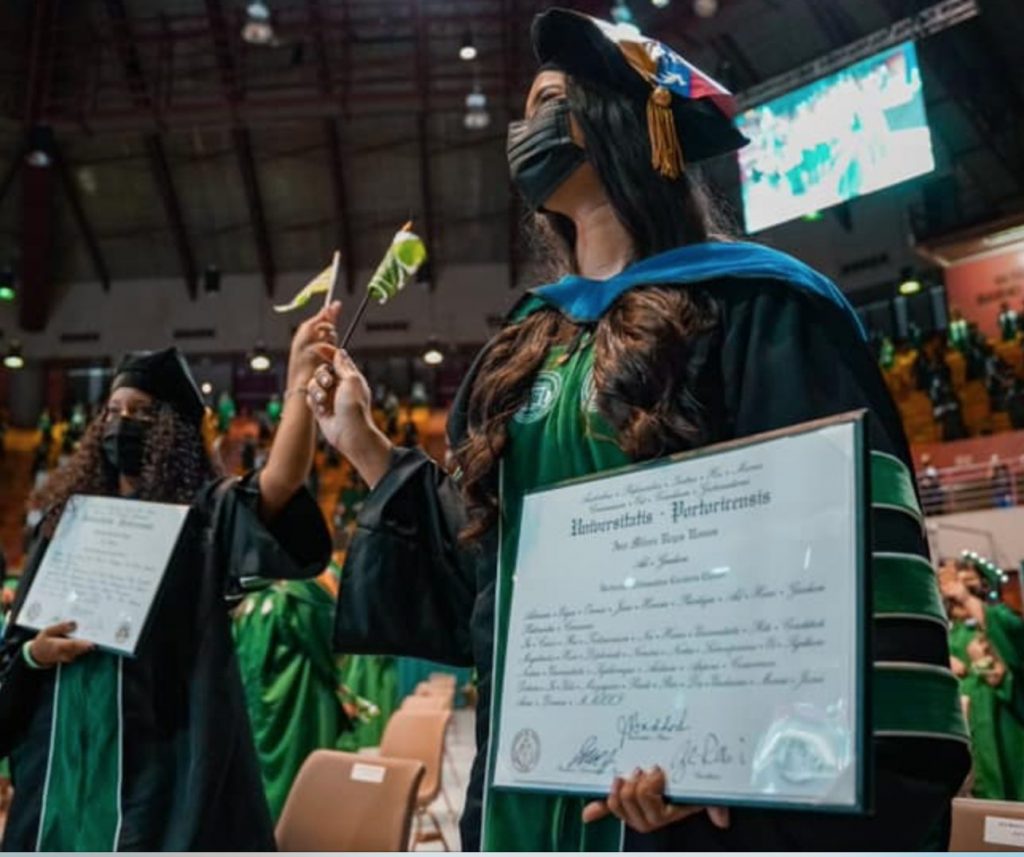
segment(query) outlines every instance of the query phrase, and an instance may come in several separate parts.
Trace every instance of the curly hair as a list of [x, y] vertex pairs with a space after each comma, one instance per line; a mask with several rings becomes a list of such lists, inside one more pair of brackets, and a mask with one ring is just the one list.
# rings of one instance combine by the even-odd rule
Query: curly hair
[[[624, 292], [597, 323], [594, 332], [594, 379], [597, 409], [616, 431], [619, 444], [636, 461], [706, 444], [710, 430], [686, 369], [697, 339], [718, 326], [716, 305], [698, 288], [650, 286]], [[625, 96], [584, 81], [568, 79], [568, 104], [584, 132], [588, 161], [594, 166], [617, 216], [632, 238], [634, 260], [691, 243], [727, 239], [729, 228], [715, 213], [699, 180], [690, 170], [675, 180], [666, 180], [652, 171], [643, 108]], [[524, 402], [552, 346], [571, 341], [580, 329], [554, 309], [538, 311], [500, 331], [488, 346], [467, 403], [467, 438], [453, 454], [462, 471], [461, 490], [469, 511], [469, 523], [460, 535], [463, 541], [476, 541], [495, 524], [498, 516], [497, 463], [507, 445], [507, 422]], [[532, 240], [545, 251], [549, 278], [576, 271], [575, 225], [561, 214], [538, 214]]]
[[[135, 498], [168, 503], [191, 504], [200, 488], [221, 474], [207, 452], [200, 428], [187, 422], [173, 407], [159, 401], [156, 405], [156, 417], [147, 436], [141, 473], [137, 479]], [[42, 527], [43, 534], [50, 538], [69, 498], [75, 494], [116, 496], [119, 492], [117, 475], [106, 461], [101, 447], [105, 426], [104, 416], [100, 415], [88, 427], [77, 449], [66, 465], [52, 475], [34, 495], [31, 502], [45, 511]]]

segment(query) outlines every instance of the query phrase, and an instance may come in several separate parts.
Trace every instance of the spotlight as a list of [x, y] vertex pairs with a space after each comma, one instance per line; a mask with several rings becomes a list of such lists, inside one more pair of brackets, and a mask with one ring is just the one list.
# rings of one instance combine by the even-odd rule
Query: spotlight
[[213, 385], [208, 381], [202, 383], [200, 388], [203, 395], [209, 396], [213, 391]]
[[262, 344], [258, 344], [254, 350], [250, 358], [250, 368], [256, 372], [264, 372], [270, 369], [271, 365], [271, 360], [265, 348]]
[[428, 365], [435, 366], [440, 365], [444, 360], [444, 354], [436, 340], [430, 340], [425, 351], [422, 356], [423, 361]]
[[632, 11], [625, 0], [616, 0], [610, 11], [611, 18], [618, 24], [632, 24], [634, 20]]
[[717, 13], [719, 5], [718, 0], [694, 0], [693, 6], [693, 10], [696, 15], [703, 18], [711, 18]]
[[271, 21], [270, 9], [263, 0], [254, 0], [246, 7], [246, 19], [241, 32], [242, 39], [249, 44], [258, 45], [270, 45], [274, 40], [274, 31]]
[[915, 294], [922, 290], [922, 283], [914, 276], [911, 268], [904, 268], [901, 273], [901, 282], [898, 287], [898, 290], [901, 295], [907, 296]]
[[20, 343], [14, 340], [3, 360], [4, 365], [7, 369], [16, 370], [23, 368], [24, 364], [24, 360]]
[[489, 126], [491, 119], [487, 106], [487, 98], [478, 86], [466, 96], [466, 112], [464, 118], [464, 127], [468, 130], [483, 130]]
[[36, 149], [29, 152], [26, 157], [26, 161], [31, 167], [42, 168], [49, 167], [52, 162], [50, 155], [42, 149]]
[[467, 62], [475, 60], [478, 56], [478, 52], [473, 40], [472, 32], [467, 29], [463, 37], [459, 52], [459, 59]]

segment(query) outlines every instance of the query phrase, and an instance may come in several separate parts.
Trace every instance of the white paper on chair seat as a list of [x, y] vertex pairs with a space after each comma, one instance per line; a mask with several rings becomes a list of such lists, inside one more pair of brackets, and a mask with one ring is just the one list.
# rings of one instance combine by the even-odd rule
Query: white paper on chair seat
[[993, 816], [985, 816], [984, 841], [991, 844], [1012, 846], [1018, 848], [1024, 848], [1024, 820]]
[[384, 781], [387, 769], [383, 766], [358, 763], [353, 766], [351, 773], [351, 779], [355, 781], [379, 784]]

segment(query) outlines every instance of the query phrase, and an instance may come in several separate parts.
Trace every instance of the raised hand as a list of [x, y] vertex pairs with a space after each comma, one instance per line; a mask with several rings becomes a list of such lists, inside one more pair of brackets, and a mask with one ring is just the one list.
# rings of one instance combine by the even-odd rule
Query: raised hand
[[353, 464], [367, 483], [373, 487], [388, 467], [391, 444], [375, 425], [372, 415], [370, 387], [348, 353], [341, 349], [333, 349], [332, 361], [319, 367], [307, 385], [307, 398], [325, 439]]

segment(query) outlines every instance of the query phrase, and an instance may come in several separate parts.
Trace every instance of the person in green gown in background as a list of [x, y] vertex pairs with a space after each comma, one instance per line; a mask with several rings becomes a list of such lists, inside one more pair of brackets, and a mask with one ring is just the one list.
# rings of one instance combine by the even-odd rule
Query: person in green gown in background
[[229, 393], [225, 391], [220, 394], [217, 405], [218, 428], [221, 433], [227, 432], [237, 412], [235, 404]]
[[[0, 637], [2, 637], [9, 612], [14, 602], [19, 578], [6, 575], [6, 563], [2, 550], [0, 550]], [[6, 758], [0, 757], [0, 811], [5, 811], [9, 800], [10, 778], [9, 764]]]
[[957, 569], [945, 569], [940, 575], [940, 585], [951, 622], [950, 633], [951, 667], [960, 680], [961, 694], [968, 699], [967, 715], [972, 741], [974, 768], [973, 797], [1017, 801], [1024, 800], [1024, 621], [1006, 605], [992, 600], [999, 581], [985, 579], [975, 568], [961, 564]]
[[[365, 747], [379, 746], [387, 723], [399, 704], [398, 675], [397, 658], [387, 655], [369, 655], [356, 654], [344, 656], [341, 679], [343, 687], [353, 700], [373, 705], [370, 715], [356, 716], [351, 730], [342, 735], [338, 745], [339, 749], [353, 752]], [[341, 563], [332, 563], [332, 568], [341, 577]]]
[[318, 749], [333, 749], [353, 726], [344, 707], [339, 661], [332, 652], [331, 637], [337, 590], [337, 576], [330, 570], [314, 580], [279, 580], [267, 589], [247, 596], [238, 609], [234, 624], [234, 638], [267, 800], [274, 820], [279, 817], [292, 784], [307, 755]]

